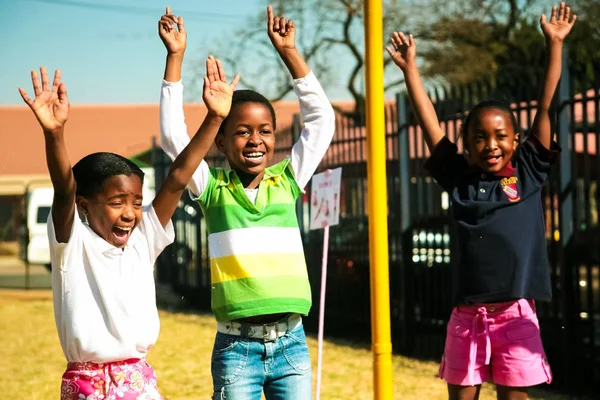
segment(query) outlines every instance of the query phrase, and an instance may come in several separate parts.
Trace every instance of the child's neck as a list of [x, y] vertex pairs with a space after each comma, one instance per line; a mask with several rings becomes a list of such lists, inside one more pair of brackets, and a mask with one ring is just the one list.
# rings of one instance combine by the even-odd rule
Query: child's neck
[[244, 188], [249, 189], [254, 189], [258, 187], [264, 175], [264, 170], [258, 174], [254, 175], [255, 174], [248, 174], [243, 172], [237, 171], [236, 172]]

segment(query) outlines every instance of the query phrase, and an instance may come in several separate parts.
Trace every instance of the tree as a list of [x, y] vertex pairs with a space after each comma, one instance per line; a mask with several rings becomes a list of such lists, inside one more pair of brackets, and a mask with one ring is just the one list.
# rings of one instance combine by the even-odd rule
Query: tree
[[[550, 8], [547, 2], [532, 0], [472, 0], [463, 2], [461, 7], [455, 7], [450, 10], [445, 10], [445, 15], [433, 21], [430, 27], [420, 24], [417, 35], [428, 40], [429, 45], [426, 51], [421, 53], [425, 62], [424, 75], [430, 77], [442, 77], [445, 81], [460, 84], [492, 79], [508, 83], [514, 82], [514, 86], [521, 87], [520, 82], [536, 83], [543, 69], [545, 53], [545, 44], [539, 28], [539, 17], [541, 13], [549, 14]], [[578, 22], [568, 41], [572, 65], [587, 66], [588, 72], [600, 59], [600, 28], [593, 23], [600, 18], [600, 3], [596, 0], [580, 0], [573, 4], [573, 10], [578, 14]], [[440, 8], [444, 1], [434, 1]]]
[[[364, 60], [363, 0], [275, 0], [273, 4], [275, 13], [295, 21], [298, 31], [298, 44], [299, 49], [324, 86], [330, 86], [332, 80], [342, 80], [345, 84], [345, 88], [355, 101], [356, 106], [351, 114], [362, 115], [364, 108], [363, 74]], [[241, 84], [247, 88], [259, 91], [274, 101], [284, 99], [292, 90], [289, 74], [267, 39], [265, 12], [261, 11], [247, 26], [239, 29], [231, 39], [226, 39], [218, 45], [220, 57], [231, 67], [242, 76]], [[403, 9], [396, 0], [384, 0], [384, 17], [385, 37], [388, 38], [393, 28], [398, 29], [406, 20]], [[386, 89], [399, 85], [404, 81], [397, 79], [386, 82]], [[385, 66], [394, 66], [390, 59], [386, 58]], [[382, 58], [385, 51], [382, 47]]]
[[[424, 0], [417, 2], [406, 0], [383, 0], [384, 22], [384, 46], [394, 29], [413, 33], [418, 41], [423, 75], [428, 81], [463, 84], [486, 80], [494, 80], [521, 87], [520, 82], [529, 82], [528, 87], [534, 86], [543, 68], [545, 48], [538, 21], [539, 15], [550, 11], [548, 2], [544, 0]], [[364, 112], [364, 13], [362, 0], [274, 0], [273, 5], [276, 13], [294, 19], [298, 28], [298, 47], [329, 93], [334, 95], [341, 86], [355, 100], [355, 108], [349, 113], [361, 120]], [[214, 51], [228, 63], [228, 67], [241, 74], [243, 86], [260, 92], [274, 101], [286, 98], [292, 89], [288, 73], [271, 46], [266, 33], [266, 12], [262, 9], [249, 23], [216, 45]], [[600, 61], [600, 27], [594, 23], [600, 19], [600, 0], [574, 0], [573, 8], [580, 18], [568, 41], [572, 62], [576, 65], [586, 66], [586, 71], [590, 76]], [[398, 87], [403, 81], [399, 72], [382, 49], [385, 64], [386, 90]], [[200, 71], [195, 77], [203, 76]]]

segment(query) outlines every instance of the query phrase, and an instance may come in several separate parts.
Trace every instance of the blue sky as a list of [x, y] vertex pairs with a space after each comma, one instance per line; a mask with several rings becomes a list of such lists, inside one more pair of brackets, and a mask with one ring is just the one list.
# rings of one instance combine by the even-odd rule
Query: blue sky
[[29, 71], [42, 65], [52, 71], [60, 67], [72, 103], [83, 104], [112, 103], [157, 103], [164, 65], [165, 49], [157, 34], [157, 22], [167, 4], [171, 6], [173, 13], [184, 17], [188, 34], [188, 46], [183, 74], [195, 60], [201, 60], [208, 55], [210, 44], [265, 9], [267, 0], [168, 0], [101, 0], [0, 0], [0, 53], [3, 57], [0, 73], [0, 105], [18, 105], [23, 104], [17, 90], [20, 85], [31, 92]]

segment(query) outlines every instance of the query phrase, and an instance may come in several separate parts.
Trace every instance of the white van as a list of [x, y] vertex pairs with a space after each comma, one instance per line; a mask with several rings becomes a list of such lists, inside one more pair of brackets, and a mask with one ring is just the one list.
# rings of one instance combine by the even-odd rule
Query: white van
[[[22, 223], [19, 233], [19, 239], [20, 257], [23, 261], [33, 264], [45, 265], [50, 271], [51, 267], [50, 262], [49, 243], [47, 233], [47, 222], [50, 212], [54, 193], [52, 187], [36, 187], [28, 190], [26, 202], [25, 219]], [[143, 189], [143, 205], [145, 206], [150, 204], [154, 198], [155, 194], [154, 168], [141, 168], [145, 174]]]
[[52, 188], [35, 188], [30, 190], [28, 194], [26, 216], [26, 225], [28, 237], [27, 250], [27, 261], [32, 264], [41, 264], [49, 266], [50, 262], [49, 245], [47, 233], [47, 222], [51, 207], [54, 193]]

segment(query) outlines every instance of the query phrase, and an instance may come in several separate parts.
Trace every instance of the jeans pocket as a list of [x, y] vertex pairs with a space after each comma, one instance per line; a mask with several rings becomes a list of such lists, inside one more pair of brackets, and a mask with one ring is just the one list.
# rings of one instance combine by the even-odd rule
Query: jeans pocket
[[248, 360], [248, 355], [249, 343], [241, 338], [236, 336], [217, 333], [213, 349], [211, 364], [211, 370], [215, 387], [219, 387], [233, 383], [238, 380], [245, 368]]
[[300, 373], [305, 373], [311, 369], [311, 362], [306, 339], [303, 327], [301, 326], [288, 333], [281, 338], [283, 346], [283, 353], [288, 364], [296, 371]]

